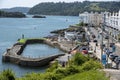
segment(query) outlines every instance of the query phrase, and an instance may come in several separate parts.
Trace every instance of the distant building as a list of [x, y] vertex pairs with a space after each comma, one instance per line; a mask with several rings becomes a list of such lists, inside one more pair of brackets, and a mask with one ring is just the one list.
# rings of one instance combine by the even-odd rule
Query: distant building
[[83, 22], [88, 24], [89, 22], [89, 13], [88, 12], [84, 12], [84, 13], [79, 14], [80, 22]]
[[101, 23], [104, 24], [104, 29], [109, 32], [109, 34], [113, 35], [117, 40], [117, 35], [119, 34], [120, 28], [120, 9], [117, 13], [113, 12], [114, 13], [106, 12], [97, 13], [99, 12], [92, 13], [94, 12], [89, 13], [87, 12], [81, 13], [79, 14], [80, 20], [80, 22], [83, 22], [88, 24], [92, 26], [101, 26]]
[[105, 18], [104, 21], [106, 25], [112, 27], [112, 28], [120, 30], [120, 10], [118, 13], [114, 13], [113, 11], [113, 13], [105, 12], [104, 15]]
[[116, 37], [117, 40], [117, 35], [119, 34], [120, 28], [120, 11], [119, 11], [116, 13], [112, 12], [114, 13], [106, 12], [104, 12], [103, 18], [103, 22], [105, 26], [105, 30], [109, 32], [109, 33], [115, 37]]
[[73, 41], [77, 42], [82, 41], [82, 39], [87, 37], [86, 34], [87, 33], [82, 32], [84, 33], [74, 32], [66, 32], [65, 30], [64, 34], [65, 33], [64, 37], [68, 42], [71, 41], [69, 42]]
[[94, 12], [89, 13], [87, 12], [83, 12], [85, 13], [80, 13], [79, 16], [80, 18], [80, 22], [83, 22], [89, 24], [93, 26], [100, 26], [100, 24], [102, 21], [102, 14], [97, 13], [99, 12], [92, 13]]
[[66, 41], [71, 41], [76, 39], [77, 33], [75, 32], [66, 32], [65, 30], [64, 34], [65, 33], [64, 37], [68, 40]]

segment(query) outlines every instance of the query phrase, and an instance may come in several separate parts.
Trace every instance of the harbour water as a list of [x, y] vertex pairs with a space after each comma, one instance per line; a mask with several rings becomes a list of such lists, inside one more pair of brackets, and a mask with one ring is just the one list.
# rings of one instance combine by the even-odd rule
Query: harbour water
[[22, 54], [22, 56], [26, 57], [35, 58], [41, 58], [50, 56], [55, 54], [59, 54], [64, 53], [62, 51], [55, 47], [50, 46], [46, 44], [29, 44], [31, 45], [27, 45]]
[[[40, 67], [36, 68], [31, 68], [21, 67], [17, 65], [9, 63], [3, 63], [2, 60], [2, 55], [6, 50], [6, 49], [10, 47], [20, 38], [21, 38], [21, 35], [24, 34], [25, 38], [38, 38], [46, 36], [50, 34], [50, 31], [58, 29], [62, 29], [67, 27], [72, 24], [75, 24], [79, 22], [79, 17], [71, 16], [47, 16], [47, 18], [30, 18], [32, 17], [26, 18], [0, 18], [0, 71], [5, 70], [3, 69], [8, 69], [8, 68], [13, 70], [15, 72], [16, 76], [21, 76], [27, 73], [34, 72], [44, 72], [46, 68], [47, 67], [38, 68]], [[47, 56], [47, 53], [49, 53], [51, 48], [47, 46], [43, 45], [44, 46], [34, 47], [35, 45], [32, 46], [28, 48], [32, 48], [34, 49], [30, 49], [29, 52], [27, 51], [25, 51], [25, 53], [28, 52], [28, 53], [31, 52], [31, 57], [32, 55], [34, 56], [33, 50], [36, 54], [37, 53], [43, 50], [43, 49], [46, 50], [43, 54], [37, 54], [37, 56], [40, 56], [44, 54], [45, 52]], [[54, 53], [60, 52], [59, 51], [58, 49], [54, 49], [50, 51]]]

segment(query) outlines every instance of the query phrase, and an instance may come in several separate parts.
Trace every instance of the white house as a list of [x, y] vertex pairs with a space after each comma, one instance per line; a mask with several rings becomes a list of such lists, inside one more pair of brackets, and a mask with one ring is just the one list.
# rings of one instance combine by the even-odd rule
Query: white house
[[79, 14], [80, 22], [87, 23], [89, 23], [89, 13], [87, 12], [83, 12], [85, 13], [81, 13]]
[[75, 39], [76, 39], [77, 33], [75, 32], [66, 32], [65, 30], [65, 34], [64, 37], [68, 40], [66, 41], [71, 41]]
[[109, 33], [113, 35], [115, 37], [117, 37], [118, 33], [119, 35], [120, 27], [120, 9], [119, 12], [115, 13], [114, 12], [112, 13], [108, 12], [104, 12], [103, 19], [103, 23], [105, 24], [107, 32], [108, 30], [109, 32]]
[[97, 13], [99, 12], [92, 13], [94, 12], [88, 13], [89, 12], [86, 12], [79, 14], [80, 20], [80, 22], [82, 22], [95, 26], [100, 26], [100, 24], [102, 20], [102, 14]]

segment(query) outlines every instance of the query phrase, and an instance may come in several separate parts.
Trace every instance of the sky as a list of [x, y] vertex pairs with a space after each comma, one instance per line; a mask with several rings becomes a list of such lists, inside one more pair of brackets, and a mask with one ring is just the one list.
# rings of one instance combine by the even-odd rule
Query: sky
[[[85, 0], [0, 0], [0, 8], [6, 8], [19, 7], [33, 7], [33, 6], [42, 2], [64, 2], [62, 1], [66, 2], [70, 2], [79, 1], [80, 2]], [[120, 0], [87, 0], [90, 1], [120, 1]]]

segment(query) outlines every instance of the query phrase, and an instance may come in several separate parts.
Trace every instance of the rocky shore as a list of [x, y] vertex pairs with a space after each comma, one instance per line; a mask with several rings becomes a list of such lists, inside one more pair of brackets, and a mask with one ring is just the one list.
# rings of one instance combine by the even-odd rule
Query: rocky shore
[[83, 27], [75, 25], [70, 25], [68, 28], [56, 30], [49, 32], [55, 34], [59, 34], [64, 35], [65, 30], [67, 32], [80, 32], [81, 33], [86, 31], [83, 29]]

